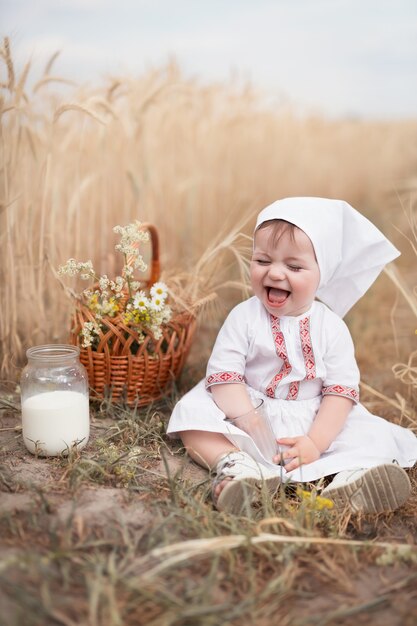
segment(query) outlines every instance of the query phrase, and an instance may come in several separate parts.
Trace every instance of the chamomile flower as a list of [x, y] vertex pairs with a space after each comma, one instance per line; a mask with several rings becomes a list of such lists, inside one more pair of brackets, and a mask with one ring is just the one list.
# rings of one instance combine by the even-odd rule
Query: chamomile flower
[[133, 300], [133, 304], [134, 308], [140, 311], [146, 311], [149, 307], [150, 302], [146, 295], [144, 291], [139, 291], [135, 296]]
[[120, 320], [126, 325], [135, 328], [138, 344], [145, 340], [146, 332], [151, 333], [156, 341], [163, 337], [163, 327], [172, 319], [172, 311], [168, 303], [168, 289], [165, 283], [157, 282], [151, 286], [149, 290], [143, 290], [143, 282], [136, 280], [136, 273], [146, 271], [147, 266], [143, 259], [140, 248], [140, 244], [149, 240], [149, 233], [143, 230], [142, 224], [137, 221], [124, 227], [118, 225], [112, 230], [120, 236], [120, 243], [114, 248], [124, 256], [124, 261], [120, 276], [111, 279], [106, 275], [99, 276], [95, 271], [91, 260], [79, 262], [72, 258], [64, 265], [60, 266], [58, 271], [60, 275], [78, 276], [85, 280], [89, 279], [93, 281], [93, 285], [83, 291], [82, 299], [94, 318], [84, 323], [80, 335], [83, 347], [94, 347], [98, 345], [100, 333], [106, 329], [107, 318], [113, 318], [115, 324]]
[[162, 282], [158, 282], [154, 283], [150, 290], [150, 294], [153, 299], [158, 298], [163, 301], [167, 298], [168, 294], [168, 290], [166, 284]]
[[161, 297], [155, 296], [151, 300], [150, 305], [153, 310], [157, 312], [160, 312], [164, 307], [165, 302], [164, 301]]

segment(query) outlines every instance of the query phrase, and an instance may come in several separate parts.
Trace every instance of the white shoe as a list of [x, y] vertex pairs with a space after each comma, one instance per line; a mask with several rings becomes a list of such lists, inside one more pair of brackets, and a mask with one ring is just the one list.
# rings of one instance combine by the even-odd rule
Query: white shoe
[[349, 508], [352, 512], [375, 513], [394, 510], [401, 506], [409, 497], [411, 489], [410, 481], [406, 472], [399, 465], [387, 463], [379, 465], [366, 469], [360, 469], [343, 471], [337, 474], [329, 485], [322, 491], [321, 495], [328, 498], [334, 502], [337, 509], [342, 510]]
[[[216, 475], [213, 481], [212, 488], [212, 495], [216, 508], [220, 511], [224, 511], [236, 515], [240, 515], [248, 504], [250, 506], [264, 484], [271, 495], [273, 495], [278, 487], [280, 480], [278, 472], [259, 464], [245, 452], [237, 451], [226, 455], [219, 460], [216, 467]], [[215, 489], [223, 480], [227, 480], [227, 483], [216, 500]]]

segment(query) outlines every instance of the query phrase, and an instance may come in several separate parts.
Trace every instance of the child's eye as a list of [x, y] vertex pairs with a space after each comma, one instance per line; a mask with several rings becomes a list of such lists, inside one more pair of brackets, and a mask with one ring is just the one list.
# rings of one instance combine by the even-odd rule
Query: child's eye
[[254, 259], [254, 261], [258, 264], [262, 265], [266, 265], [270, 262], [268, 260], [262, 259]]
[[288, 265], [288, 267], [291, 271], [295, 271], [296, 272], [301, 270], [302, 268], [299, 266], [292, 265]]

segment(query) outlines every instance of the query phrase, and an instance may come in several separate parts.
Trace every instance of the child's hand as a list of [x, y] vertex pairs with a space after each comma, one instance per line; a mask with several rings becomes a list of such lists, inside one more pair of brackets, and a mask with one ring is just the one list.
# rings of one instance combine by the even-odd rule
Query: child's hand
[[291, 471], [296, 469], [302, 465], [310, 463], [320, 458], [320, 452], [312, 440], [307, 435], [301, 436], [279, 439], [276, 441], [281, 445], [290, 446], [289, 448], [273, 458], [274, 462], [279, 463], [283, 460], [292, 459], [292, 460], [285, 464], [285, 471]]

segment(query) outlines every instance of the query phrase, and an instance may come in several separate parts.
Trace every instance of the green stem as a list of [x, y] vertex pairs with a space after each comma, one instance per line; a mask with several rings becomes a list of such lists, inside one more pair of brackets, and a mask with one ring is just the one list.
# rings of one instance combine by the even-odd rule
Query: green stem
[[124, 254], [124, 275], [127, 283], [129, 295], [129, 299], [132, 299], [133, 295], [132, 293], [130, 276], [126, 274], [125, 268], [127, 267], [127, 256], [128, 255]]

